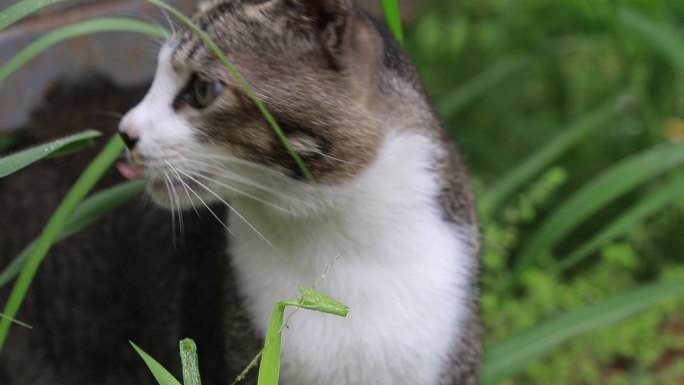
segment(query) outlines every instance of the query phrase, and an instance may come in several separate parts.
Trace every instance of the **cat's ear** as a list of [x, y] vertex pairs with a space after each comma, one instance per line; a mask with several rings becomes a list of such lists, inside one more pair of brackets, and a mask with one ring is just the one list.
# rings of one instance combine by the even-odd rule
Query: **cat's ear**
[[354, 7], [351, 0], [295, 0], [302, 8], [303, 14], [310, 22], [310, 28], [314, 29], [318, 35], [322, 45], [334, 67], [340, 70], [361, 66], [367, 67], [370, 61], [374, 62], [382, 51], [382, 42], [369, 19]]

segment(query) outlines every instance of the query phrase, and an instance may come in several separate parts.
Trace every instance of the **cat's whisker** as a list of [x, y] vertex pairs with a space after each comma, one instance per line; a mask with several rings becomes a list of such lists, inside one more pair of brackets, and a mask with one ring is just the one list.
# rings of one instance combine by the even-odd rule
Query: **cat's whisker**
[[167, 161], [166, 162], [167, 166], [174, 172], [178, 180], [182, 183], [183, 187], [183, 191], [184, 190], [193, 209], [198, 217], [200, 217], [200, 215], [189, 192], [188, 187], [185, 183], [184, 184], [182, 178], [180, 175], [172, 165]]
[[240, 218], [268, 244], [268, 245], [277, 250], [277, 248], [260, 232], [240, 213], [234, 208], [224, 199], [204, 184], [195, 178], [181, 170], [176, 170], [180, 173], [184, 175], [197, 184], [202, 187], [220, 201]]
[[[190, 159], [187, 159], [188, 162], [196, 164], [201, 167], [210, 169], [218, 176], [224, 177], [232, 181], [246, 185], [258, 189], [276, 196], [285, 196], [290, 199], [294, 199], [298, 201], [302, 201], [297, 197], [302, 194], [301, 188], [296, 189], [299, 191], [287, 191], [281, 184], [280, 189], [276, 190], [276, 189], [242, 176], [227, 169], [223, 166], [221, 164], [213, 165], [203, 162]], [[192, 166], [193, 170], [199, 171], [202, 169]]]
[[307, 150], [312, 152], [323, 157], [339, 162], [356, 166], [363, 167], [363, 166], [357, 163], [338, 158], [324, 153], [318, 149], [310, 148], [311, 149], [307, 149]]
[[280, 211], [290, 214], [294, 214], [294, 212], [292, 211], [274, 204], [263, 199], [236, 188], [228, 185], [210, 177], [201, 173], [192, 172], [193, 175], [200, 177], [208, 181], [217, 185], [225, 188], [249, 198], [269, 206]]
[[290, 177], [282, 173], [263, 165], [239, 158], [231, 156], [219, 154], [194, 154], [197, 156], [203, 157], [209, 159], [217, 161], [224, 161], [228, 163], [233, 163], [256, 169], [263, 172], [268, 175], [280, 179], [289, 183], [295, 183], [295, 181]]
[[176, 223], [175, 205], [172, 199], [172, 184], [169, 179], [167, 174], [165, 172], [163, 176], [163, 181], [167, 191], [169, 202], [171, 214], [172, 224], [172, 240], [174, 248], [177, 246], [176, 229], [177, 228]]
[[96, 115], [103, 116], [115, 119], [121, 120], [124, 116], [124, 114], [118, 112], [112, 111], [105, 111], [99, 110], [101, 111], [90, 111], [89, 113]]
[[[217, 221], [228, 231], [230, 235], [237, 238], [237, 237], [234, 233], [224, 222], [210, 207], [201, 197], [197, 192], [196, 192], [181, 179], [180, 178], [180, 182], [190, 190], [204, 206]], [[169, 167], [173, 168], [170, 164]]]
[[164, 170], [164, 176], [169, 181], [170, 187], [171, 196], [174, 202], [175, 202], [176, 214], [178, 218], [179, 232], [179, 237], [180, 239], [179, 246], [182, 247], [184, 242], [184, 230], [183, 211], [181, 206], [180, 199], [177, 193], [175, 188], [173, 188], [173, 178]]
[[168, 25], [171, 30], [172, 34], [176, 34], [176, 27], [173, 21], [166, 10], [162, 9], [160, 9]]

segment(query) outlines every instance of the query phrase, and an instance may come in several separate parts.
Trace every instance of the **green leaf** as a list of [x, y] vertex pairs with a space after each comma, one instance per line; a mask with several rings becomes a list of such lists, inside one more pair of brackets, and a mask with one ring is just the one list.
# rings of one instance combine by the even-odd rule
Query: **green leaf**
[[346, 305], [310, 288], [300, 287], [299, 290], [302, 296], [298, 302], [298, 306], [310, 310], [346, 317], [348, 315], [349, 309]]
[[494, 64], [487, 68], [479, 74], [460, 86], [452, 93], [444, 97], [437, 107], [437, 109], [446, 120], [489, 90], [512, 75], [528, 67], [530, 60], [524, 56], [513, 56], [500, 59]]
[[544, 221], [525, 246], [516, 264], [511, 282], [509, 286], [515, 284], [524, 270], [533, 263], [544, 252], [552, 248], [587, 218], [619, 197], [646, 181], [664, 172], [682, 164], [684, 160], [684, 142], [658, 146], [623, 160], [606, 171], [598, 178], [583, 187], [569, 198]]
[[393, 34], [396, 40], [402, 45], [404, 44], [404, 36], [399, 8], [397, 0], [382, 0], [382, 5], [384, 10], [386, 22], [390, 30]]
[[3, 10], [0, 14], [0, 31], [32, 13], [44, 7], [60, 2], [65, 0], [22, 0]]
[[622, 8], [620, 11], [620, 18], [625, 27], [630, 29], [647, 39], [652, 45], [656, 49], [667, 59], [669, 60], [673, 67], [679, 71], [681, 75], [684, 75], [684, 41], [677, 39], [678, 33], [674, 29], [670, 28], [664, 23], [657, 23], [628, 8]]
[[179, 341], [183, 375], [183, 385], [201, 385], [201, 380], [200, 376], [197, 349], [195, 342], [191, 339], [187, 338]]
[[111, 31], [128, 32], [134, 32], [159, 37], [164, 37], [168, 36], [168, 32], [158, 26], [132, 19], [122, 18], [101, 18], [99, 19], [89, 20], [70, 24], [45, 34], [12, 57], [4, 66], [0, 67], [0, 82], [1, 82], [31, 59], [49, 47], [64, 40], [88, 34]]
[[26, 150], [20, 152], [6, 157], [0, 158], [0, 178], [5, 177], [49, 156], [54, 156], [76, 151], [93, 146], [94, 142], [92, 139], [101, 135], [98, 131], [91, 130], [80, 133]]
[[[143, 192], [145, 183], [144, 181], [130, 181], [109, 188], [95, 194], [83, 201], [75, 210], [56, 241], [59, 242], [79, 232], [116, 208], [122, 205]], [[0, 288], [16, 276], [20, 271], [28, 257], [35, 249], [37, 240], [33, 240], [0, 274]]]
[[348, 307], [329, 297], [312, 289], [300, 287], [300, 293], [303, 295], [297, 300], [288, 300], [279, 302], [275, 307], [268, 327], [262, 356], [260, 365], [257, 385], [278, 385], [280, 364], [281, 334], [283, 323], [284, 311], [287, 306], [290, 306], [342, 316], [348, 315]]
[[157, 381], [161, 385], [180, 385], [180, 382], [159, 363], [140, 348], [136, 344], [131, 341], [128, 341], [136, 351], [142, 358], [150, 370]]
[[479, 198], [480, 212], [486, 215], [498, 210], [501, 204], [529, 180], [544, 169], [549, 167], [551, 163], [596, 128], [605, 125], [616, 116], [615, 99], [610, 100], [592, 112], [588, 113], [568, 127], [564, 129], [552, 140], [523, 161], [507, 174], [498, 182], [489, 188], [485, 194]]
[[284, 310], [287, 305], [292, 305], [297, 302], [291, 301], [283, 301], [276, 305], [272, 314], [267, 331], [261, 360], [258, 375], [257, 385], [278, 385], [280, 365], [281, 337], [281, 329], [283, 324]]
[[666, 205], [681, 196], [684, 191], [684, 173], [679, 173], [657, 191], [649, 193], [649, 194], [603, 229], [600, 233], [574, 251], [560, 262], [556, 268], [557, 272], [560, 273], [578, 263], [604, 245], [616, 238], [624, 234], [637, 224], [661, 209]]
[[[39, 267], [47, 253], [61, 233], [78, 205], [117, 158], [125, 146], [118, 135], [112, 138], [98, 156], [88, 166], [67, 194], [44, 228], [36, 243], [35, 247], [28, 257], [24, 266], [11, 292], [3, 312], [9, 318], [15, 317], [22, 303]], [[11, 325], [10, 321], [6, 319], [0, 319], [0, 352], [4, 344]]]
[[607, 300], [603, 302], [567, 313], [502, 342], [496, 344], [486, 349], [483, 381], [483, 385], [494, 385], [523, 369], [562, 343], [575, 336], [601, 327], [605, 327], [624, 319], [666, 298], [684, 295], [684, 281], [675, 281], [643, 287]]

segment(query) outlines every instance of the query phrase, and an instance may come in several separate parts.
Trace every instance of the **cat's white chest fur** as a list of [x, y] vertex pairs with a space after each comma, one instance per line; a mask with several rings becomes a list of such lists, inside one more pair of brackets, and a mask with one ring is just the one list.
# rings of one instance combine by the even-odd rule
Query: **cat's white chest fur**
[[360, 175], [345, 185], [322, 191], [331, 196], [330, 207], [336, 214], [317, 218], [291, 218], [282, 215], [268, 216], [236, 201], [236, 207], [275, 245], [275, 249], [262, 240], [242, 219], [232, 216], [230, 226], [237, 236], [232, 240], [231, 253], [239, 285], [249, 311], [260, 332], [264, 333], [275, 303], [283, 299], [298, 298], [298, 286], [311, 286], [319, 277], [327, 265], [339, 255], [339, 259], [321, 282], [318, 290], [348, 305], [351, 310], [347, 318], [299, 310], [283, 333], [281, 383], [287, 385], [435, 385], [446, 366], [465, 317], [472, 259], [457, 227], [443, 220], [437, 201], [438, 189], [433, 168], [435, 145], [419, 135], [391, 134], [385, 140], [376, 160]]

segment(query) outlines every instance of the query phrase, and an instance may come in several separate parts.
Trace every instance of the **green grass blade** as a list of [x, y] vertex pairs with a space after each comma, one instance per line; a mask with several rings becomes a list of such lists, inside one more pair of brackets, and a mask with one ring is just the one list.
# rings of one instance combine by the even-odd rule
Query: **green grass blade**
[[[50, 248], [62, 232], [69, 219], [78, 205], [117, 158], [125, 146], [119, 137], [115, 136], [108, 143], [102, 151], [88, 166], [67, 194], [46, 225], [36, 243], [34, 250], [29, 256], [12, 290], [3, 311], [6, 316], [11, 318], [15, 317], [22, 303], [34, 277], [39, 267]], [[0, 352], [1, 352], [11, 325], [7, 319], [0, 319]]]
[[275, 307], [268, 327], [262, 356], [260, 365], [257, 385], [278, 385], [280, 364], [281, 334], [285, 307], [290, 306], [346, 317], [349, 310], [347, 306], [321, 293], [309, 288], [300, 287], [301, 297], [297, 300], [290, 300], [279, 302]]
[[129, 342], [132, 346], [141, 357], [150, 370], [157, 381], [161, 385], [181, 385], [179, 381], [170, 373], [158, 362], [150, 356], [134, 343], [130, 340]]
[[577, 249], [561, 261], [556, 268], [557, 272], [560, 273], [578, 263], [604, 245], [616, 238], [624, 234], [637, 224], [661, 209], [669, 203], [681, 196], [684, 191], [684, 173], [679, 173], [657, 191], [651, 193], [607, 226], [597, 235]]
[[162, 28], [152, 24], [126, 18], [102, 18], [98, 19], [90, 20], [75, 23], [59, 28], [44, 35], [12, 57], [4, 66], [0, 67], [0, 83], [24, 64], [49, 47], [64, 40], [88, 34], [111, 31], [139, 33], [159, 37], [166, 37], [169, 33]]
[[310, 310], [346, 317], [349, 311], [348, 307], [340, 302], [312, 289], [304, 287], [300, 287], [299, 290], [301, 294], [301, 298], [300, 298], [297, 306]]
[[404, 36], [399, 8], [397, 0], [382, 0], [382, 6], [384, 11], [386, 22], [390, 30], [393, 34], [395, 38], [400, 44], [404, 45]]
[[[130, 181], [109, 188], [93, 195], [82, 202], [75, 210], [55, 242], [59, 242], [79, 232], [99, 219], [106, 214], [144, 192], [145, 181]], [[20, 271], [28, 257], [32, 253], [36, 246], [37, 240], [32, 242], [6, 267], [0, 273], [0, 287], [2, 287], [17, 275]]]
[[494, 212], [499, 209], [501, 204], [529, 180], [546, 168], [555, 160], [596, 128], [608, 123], [617, 113], [614, 98], [602, 106], [587, 114], [565, 129], [552, 140], [523, 161], [494, 185], [487, 189], [486, 193], [479, 198], [479, 204], [480, 212], [486, 215]]
[[529, 63], [529, 58], [522, 56], [514, 56], [497, 60], [497, 62], [459, 87], [452, 93], [444, 97], [437, 107], [438, 111], [446, 120], [471, 103], [477, 98], [504, 80], [526, 68]]
[[0, 158], [0, 178], [5, 177], [49, 156], [61, 155], [68, 152], [72, 152], [91, 147], [95, 144], [92, 139], [101, 135], [98, 131], [89, 130], [84, 132], [73, 135], [31, 148], [6, 157]]
[[681, 75], [684, 75], [684, 42], [676, 37], [680, 35], [675, 30], [669, 27], [664, 23], [657, 23], [628, 8], [622, 8], [620, 11], [620, 17], [621, 21], [625, 27], [639, 34], [649, 41], [653, 47], [661, 53], [665, 58], [669, 60], [673, 67], [679, 71]]
[[3, 10], [0, 14], [0, 31], [32, 13], [44, 7], [60, 2], [65, 0], [22, 0]]
[[288, 301], [283, 301], [276, 305], [272, 314], [267, 331], [263, 352], [259, 368], [257, 385], [278, 385], [280, 365], [281, 337], [281, 329], [283, 324], [284, 310]]
[[146, 0], [150, 3], [169, 12], [200, 37], [200, 38], [214, 53], [231, 73], [258, 108], [285, 147], [287, 151], [307, 179], [313, 184], [317, 184], [314, 178], [299, 155], [294, 149], [276, 121], [265, 106], [257, 96], [253, 89], [239, 72], [211, 39], [189, 19], [177, 10], [160, 0]]
[[590, 216], [617, 198], [644, 182], [660, 174], [684, 163], [684, 142], [658, 146], [628, 158], [615, 165], [605, 172], [598, 178], [583, 187], [564, 202], [549, 218], [545, 220], [523, 249], [516, 264], [510, 285], [515, 284], [524, 270], [529, 266], [544, 252], [549, 250]]
[[192, 339], [187, 338], [180, 341], [180, 351], [183, 376], [184, 381], [183, 382], [184, 385], [201, 385], [201, 381], [199, 369], [199, 362], [196, 344]]
[[597, 304], [579, 309], [563, 315], [486, 349], [483, 381], [483, 385], [493, 385], [523, 369], [565, 341], [575, 336], [594, 329], [611, 325], [649, 307], [666, 298], [684, 295], [684, 282], [679, 281], [656, 284], [634, 290]]

